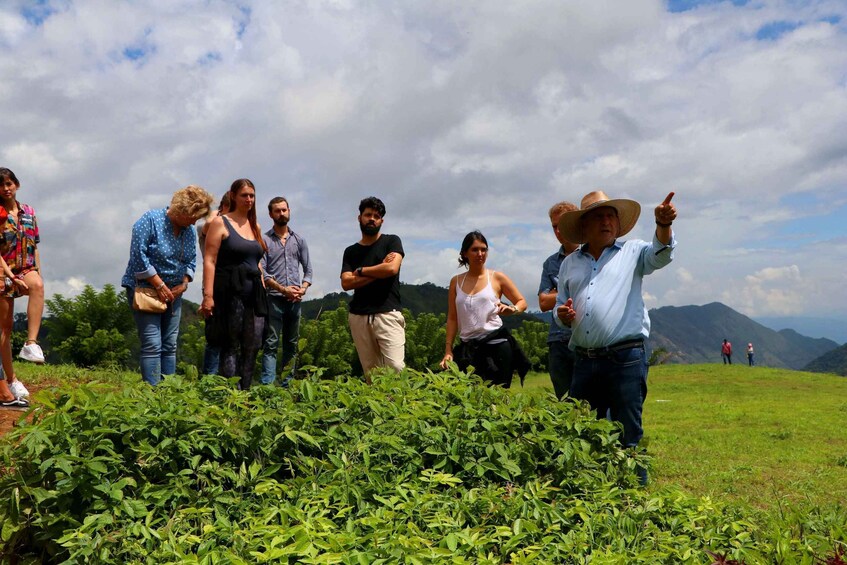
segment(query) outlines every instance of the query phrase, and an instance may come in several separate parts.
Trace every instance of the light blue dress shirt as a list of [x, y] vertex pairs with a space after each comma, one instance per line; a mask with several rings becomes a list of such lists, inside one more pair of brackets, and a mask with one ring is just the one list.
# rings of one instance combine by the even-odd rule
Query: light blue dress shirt
[[196, 233], [193, 226], [182, 228], [178, 236], [173, 233], [174, 226], [167, 216], [167, 208], [148, 210], [133, 226], [129, 261], [121, 283], [123, 287], [149, 286], [144, 280], [156, 274], [170, 287], [182, 283], [185, 274], [193, 281], [196, 267]]
[[[597, 261], [582, 246], [563, 261], [560, 269], [556, 309], [572, 297], [576, 317], [571, 325], [572, 333], [569, 348], [581, 347], [586, 348], [606, 347], [624, 341], [649, 337], [650, 321], [642, 296], [642, 278], [672, 262], [676, 241], [672, 234], [670, 245], [663, 245], [654, 235], [652, 243], [640, 240], [622, 242], [618, 241], [604, 250]], [[554, 310], [554, 319], [561, 328], [565, 326]]]
[[[304, 238], [289, 228], [289, 235], [285, 244], [272, 228], [263, 235], [267, 250], [262, 259], [261, 264], [265, 279], [273, 278], [277, 282], [283, 286], [300, 286], [304, 283], [312, 284], [312, 267], [308, 247]], [[268, 294], [276, 296], [283, 296], [275, 289], [268, 287]], [[301, 265], [303, 272], [302, 283], [300, 272]]]

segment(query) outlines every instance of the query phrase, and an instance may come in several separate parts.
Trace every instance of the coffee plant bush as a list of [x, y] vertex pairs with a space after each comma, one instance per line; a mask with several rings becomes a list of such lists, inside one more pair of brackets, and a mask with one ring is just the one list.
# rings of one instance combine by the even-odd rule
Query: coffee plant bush
[[89, 384], [42, 393], [32, 419], [2, 440], [0, 527], [3, 557], [25, 563], [514, 563], [712, 563], [712, 554], [746, 563], [812, 563], [846, 538], [843, 508], [768, 517], [672, 491], [653, 493], [635, 486], [634, 465], [647, 463], [643, 456], [620, 449], [618, 428], [606, 420], [595, 420], [584, 405], [555, 401], [552, 395], [515, 393], [484, 386], [478, 378], [456, 372], [379, 374], [370, 387], [357, 380], [328, 378], [323, 369], [313, 369], [310, 376], [287, 389], [260, 386], [244, 392], [220, 377], [170, 378], [154, 389], [145, 385], [116, 389], [114, 384]]

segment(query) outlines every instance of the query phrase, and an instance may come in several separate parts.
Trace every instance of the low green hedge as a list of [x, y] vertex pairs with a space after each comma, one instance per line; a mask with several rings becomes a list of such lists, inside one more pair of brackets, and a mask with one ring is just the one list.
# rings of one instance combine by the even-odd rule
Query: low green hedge
[[594, 419], [584, 405], [556, 401], [552, 395], [509, 393], [457, 372], [381, 374], [370, 387], [356, 380], [326, 380], [316, 370], [289, 390], [260, 386], [244, 393], [221, 377], [169, 378], [159, 387], [92, 384], [42, 393], [32, 421], [3, 439], [0, 491], [9, 495], [0, 508], [0, 536], [4, 558], [23, 562], [150, 563], [607, 563], [710, 563], [718, 557], [749, 563], [815, 563], [815, 556], [835, 555], [844, 540], [847, 513], [843, 507], [768, 516], [671, 491], [653, 493], [636, 487], [634, 468], [644, 457], [620, 449], [615, 425]]

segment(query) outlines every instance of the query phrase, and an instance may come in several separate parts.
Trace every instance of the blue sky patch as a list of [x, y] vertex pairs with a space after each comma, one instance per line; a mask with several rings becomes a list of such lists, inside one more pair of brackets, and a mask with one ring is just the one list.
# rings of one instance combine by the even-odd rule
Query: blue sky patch
[[756, 33], [756, 39], [761, 41], [764, 40], [775, 40], [787, 33], [796, 29], [802, 25], [798, 22], [780, 21], [775, 21], [762, 25]]
[[824, 205], [824, 201], [809, 194], [795, 194], [786, 196], [780, 200], [781, 204], [793, 207], [803, 216], [785, 222], [778, 230], [778, 235], [781, 247], [796, 247], [790, 243], [794, 239], [798, 239], [795, 244], [804, 244], [810, 241], [824, 241], [844, 236], [844, 218], [847, 213], [847, 204], [838, 205], [826, 208], [826, 212], [818, 215], [807, 215], [803, 212], [812, 212], [816, 208]]
[[213, 65], [222, 61], [222, 56], [220, 52], [214, 51], [210, 51], [201, 56], [198, 60], [198, 64], [204, 66], [208, 66]]
[[252, 12], [251, 8], [248, 6], [240, 6], [239, 9], [243, 17], [237, 23], [237, 38], [241, 39], [247, 28], [251, 20]]
[[37, 0], [24, 7], [20, 11], [20, 13], [27, 22], [35, 26], [39, 26], [56, 11], [49, 3], [48, 0]]
[[736, 6], [743, 6], [747, 4], [749, 0], [668, 0], [667, 4], [669, 12], [684, 12], [706, 5], [711, 5], [718, 4], [729, 1]]
[[143, 36], [133, 43], [126, 45], [120, 53], [120, 58], [128, 60], [141, 65], [150, 55], [156, 51], [155, 45], [150, 42], [149, 38], [152, 32], [152, 28], [147, 27], [144, 31]]
[[128, 47], [123, 50], [123, 54], [125, 58], [134, 61], [144, 58], [148, 51], [145, 47]]

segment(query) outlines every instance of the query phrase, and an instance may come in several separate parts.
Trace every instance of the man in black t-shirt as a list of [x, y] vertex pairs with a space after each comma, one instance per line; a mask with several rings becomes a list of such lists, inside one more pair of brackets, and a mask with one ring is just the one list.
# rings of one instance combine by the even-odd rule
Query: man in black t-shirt
[[400, 310], [399, 273], [404, 253], [400, 238], [395, 235], [380, 233], [386, 206], [377, 197], [367, 197], [360, 202], [358, 219], [362, 235], [361, 240], [345, 249], [342, 262], [341, 285], [344, 290], [354, 290], [348, 319], [352, 335], [367, 383], [371, 382], [369, 374], [372, 369], [383, 366], [390, 367], [399, 372], [404, 368], [405, 320]]

